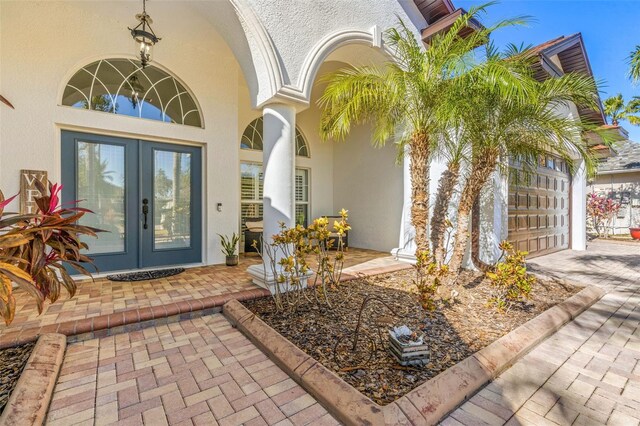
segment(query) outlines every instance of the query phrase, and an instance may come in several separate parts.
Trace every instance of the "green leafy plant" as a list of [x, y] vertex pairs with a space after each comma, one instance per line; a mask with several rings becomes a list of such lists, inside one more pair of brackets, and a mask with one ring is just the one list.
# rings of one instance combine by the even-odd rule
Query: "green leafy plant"
[[604, 112], [614, 126], [619, 125], [620, 120], [625, 120], [634, 125], [640, 125], [640, 96], [635, 96], [629, 101], [626, 104], [622, 94], [619, 93], [615, 96], [609, 97], [603, 101]]
[[81, 253], [82, 249], [88, 249], [88, 245], [79, 239], [83, 235], [96, 237], [101, 230], [78, 224], [79, 220], [90, 211], [79, 207], [63, 208], [60, 203], [61, 184], [49, 185], [49, 192], [41, 183], [36, 181], [40, 194], [47, 194], [34, 199], [39, 209], [36, 214], [22, 215], [4, 212], [4, 208], [17, 196], [5, 200], [0, 190], [0, 313], [7, 325], [11, 323], [15, 314], [16, 301], [13, 292], [13, 283], [24, 289], [36, 302], [38, 312], [42, 313], [44, 301], [49, 300], [52, 304], [59, 298], [61, 288], [65, 288], [71, 298], [78, 288], [65, 266], [68, 266], [80, 274], [91, 277], [91, 273], [82, 265], [93, 265], [92, 259]]
[[448, 274], [448, 266], [438, 263], [435, 258], [429, 250], [425, 250], [416, 253], [416, 262], [414, 266], [415, 274], [414, 283], [418, 289], [420, 297], [420, 303], [424, 309], [432, 311], [436, 309], [435, 297], [442, 282], [442, 279]]
[[[449, 110], [441, 112], [449, 117], [450, 128], [455, 129], [458, 142], [466, 146], [469, 168], [459, 182], [459, 197], [456, 203], [456, 221], [449, 267], [453, 273], [446, 281], [453, 284], [461, 268], [471, 232], [471, 220], [473, 207], [480, 193], [490, 181], [495, 172], [507, 173], [509, 160], [519, 163], [525, 170], [536, 171], [540, 156], [553, 152], [567, 163], [572, 174], [578, 162], [573, 160], [576, 156], [582, 159], [588, 174], [595, 172], [596, 162], [585, 136], [587, 130], [597, 130], [596, 124], [570, 114], [558, 114], [558, 110], [567, 109], [573, 105], [590, 110], [599, 110], [599, 101], [597, 84], [591, 76], [579, 73], [567, 73], [559, 77], [538, 81], [534, 72], [534, 63], [540, 59], [534, 50], [512, 46], [500, 51], [490, 43], [485, 46], [480, 64], [458, 78], [453, 84], [459, 89], [447, 91]], [[503, 70], [509, 76], [495, 80], [494, 69]], [[609, 135], [599, 134], [608, 139]]]
[[[432, 158], [441, 138], [449, 133], [450, 127], [447, 119], [441, 119], [440, 109], [453, 109], [448, 104], [446, 93], [450, 90], [458, 76], [469, 71], [469, 56], [477, 46], [485, 44], [494, 30], [523, 23], [527, 19], [521, 18], [501, 21], [491, 26], [478, 26], [476, 22], [490, 4], [470, 8], [469, 12], [461, 15], [452, 25], [449, 30], [440, 32], [432, 37], [427, 48], [416, 38], [414, 32], [401, 20], [395, 28], [390, 28], [384, 33], [385, 45], [394, 52], [394, 59], [381, 66], [371, 65], [342, 69], [325, 77], [328, 84], [318, 103], [322, 109], [321, 134], [323, 139], [345, 140], [352, 127], [364, 123], [372, 124], [372, 144], [380, 146], [392, 141], [396, 142], [399, 157], [408, 155], [411, 180], [411, 221], [415, 231], [416, 252], [430, 249], [427, 233], [427, 224], [429, 213], [429, 169]], [[496, 87], [510, 89], [511, 74], [504, 69], [496, 66], [486, 70]], [[460, 37], [461, 32], [470, 25], [476, 29]]]
[[[493, 305], [500, 310], [508, 309], [515, 303], [528, 298], [531, 291], [536, 282], [536, 278], [528, 274], [525, 261], [526, 252], [515, 250], [512, 244], [507, 241], [503, 241], [499, 246], [503, 253], [493, 271], [487, 272], [486, 276], [490, 279], [493, 290], [489, 303]], [[501, 261], [504, 256], [505, 261]]]
[[629, 76], [634, 83], [640, 83], [640, 45], [637, 45], [634, 50], [630, 53], [629, 58], [630, 67], [629, 72]]
[[221, 248], [222, 253], [229, 257], [231, 256], [235, 256], [237, 251], [237, 247], [240, 239], [238, 235], [234, 232], [230, 237], [224, 235], [218, 234], [220, 238], [222, 249]]

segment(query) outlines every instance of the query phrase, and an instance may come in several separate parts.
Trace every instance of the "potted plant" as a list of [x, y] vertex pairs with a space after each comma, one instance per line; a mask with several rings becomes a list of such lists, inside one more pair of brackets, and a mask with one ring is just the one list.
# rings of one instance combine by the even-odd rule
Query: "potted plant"
[[635, 227], [629, 227], [629, 230], [631, 238], [635, 240], [640, 240], [640, 228], [637, 223]]
[[239, 255], [236, 253], [239, 240], [239, 236], [234, 232], [231, 237], [226, 236], [219, 234], [221, 241], [222, 251], [226, 257], [226, 266], [234, 266], [238, 265]]

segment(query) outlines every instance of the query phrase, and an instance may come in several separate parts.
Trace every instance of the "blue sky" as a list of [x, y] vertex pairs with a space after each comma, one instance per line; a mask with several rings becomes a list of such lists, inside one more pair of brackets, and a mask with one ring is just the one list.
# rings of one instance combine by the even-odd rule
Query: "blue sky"
[[[632, 49], [640, 43], [640, 0], [503, 0], [498, 4], [490, 7], [488, 14], [482, 21], [488, 25], [502, 19], [523, 15], [533, 16], [533, 21], [526, 27], [507, 28], [494, 33], [494, 40], [499, 45], [504, 45], [510, 42], [536, 45], [563, 35], [567, 36], [578, 32], [582, 33], [593, 72], [597, 80], [603, 80], [601, 98], [603, 99], [621, 92], [627, 101], [633, 96], [640, 96], [640, 85], [634, 87], [627, 77], [628, 67], [627, 58]], [[628, 130], [630, 139], [640, 143], [640, 127], [631, 125], [627, 122], [620, 122]], [[485, 1], [453, 0], [454, 5], [468, 10], [471, 6], [483, 4]]]

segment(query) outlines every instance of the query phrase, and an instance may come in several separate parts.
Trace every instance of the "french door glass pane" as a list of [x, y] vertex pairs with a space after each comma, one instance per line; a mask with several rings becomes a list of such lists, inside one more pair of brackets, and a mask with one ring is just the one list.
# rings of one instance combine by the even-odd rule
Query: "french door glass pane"
[[154, 150], [154, 185], [153, 218], [154, 249], [158, 250], [182, 248], [189, 248], [191, 244], [191, 195], [190, 191], [191, 185], [191, 154], [170, 151]]
[[81, 224], [98, 228], [109, 232], [101, 233], [98, 239], [93, 238], [81, 237], [81, 240], [88, 243], [91, 254], [110, 253], [123, 253], [125, 248], [125, 146], [100, 143], [78, 142], [77, 149], [77, 198], [83, 201], [83, 206], [93, 211], [96, 214], [87, 214], [80, 220]]

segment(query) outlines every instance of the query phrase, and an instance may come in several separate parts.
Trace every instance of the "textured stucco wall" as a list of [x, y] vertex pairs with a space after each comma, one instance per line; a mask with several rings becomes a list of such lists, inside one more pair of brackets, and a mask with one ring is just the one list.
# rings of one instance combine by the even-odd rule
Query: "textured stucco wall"
[[610, 196], [619, 201], [623, 192], [628, 192], [630, 197], [629, 204], [623, 204], [619, 213], [612, 223], [614, 234], [627, 234], [629, 226], [640, 226], [640, 171], [630, 173], [604, 174], [598, 175], [588, 188], [589, 193], [594, 192], [602, 196]]
[[[263, 24], [272, 39], [284, 68], [285, 83], [297, 84], [305, 57], [302, 53], [310, 52], [319, 40], [339, 31], [347, 29], [356, 29], [369, 32], [374, 25], [378, 25], [381, 29], [385, 29], [396, 24], [399, 17], [408, 23], [412, 20], [405, 9], [410, 6], [413, 2], [405, 2], [405, 7], [396, 0], [382, 0], [320, 1], [294, 0], [280, 0], [276, 2], [269, 0], [247, 0]], [[282, 27], [282, 23], [289, 23], [296, 31], [289, 31]]]
[[349, 236], [349, 242], [352, 247], [368, 248], [388, 252], [397, 246], [400, 229], [403, 201], [403, 168], [395, 163], [397, 152], [394, 144], [389, 144], [382, 148], [375, 148], [370, 145], [371, 135], [368, 125], [354, 128], [346, 142], [334, 142], [334, 176], [333, 180], [334, 192], [334, 209], [344, 208], [349, 210], [349, 217], [353, 229]]

